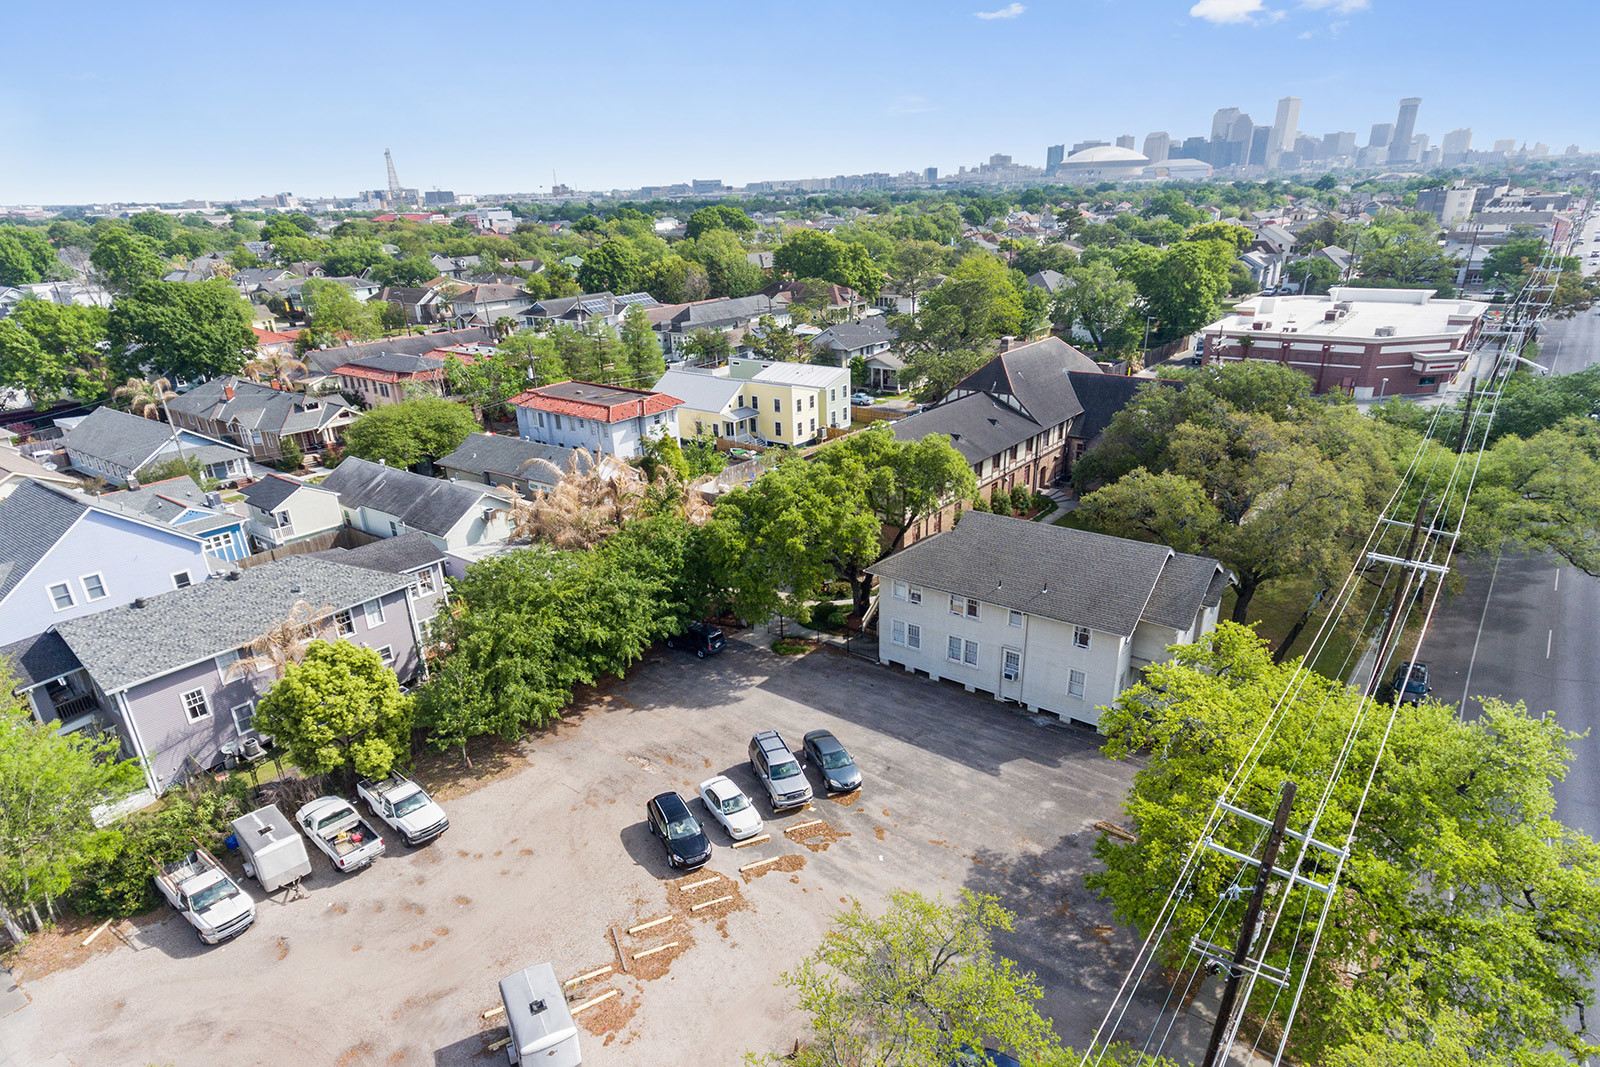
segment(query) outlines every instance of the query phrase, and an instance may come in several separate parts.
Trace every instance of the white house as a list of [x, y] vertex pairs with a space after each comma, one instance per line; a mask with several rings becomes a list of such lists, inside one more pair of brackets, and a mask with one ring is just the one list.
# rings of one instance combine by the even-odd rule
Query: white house
[[1165, 659], [1170, 645], [1193, 643], [1215, 628], [1222, 595], [1232, 576], [1215, 559], [1178, 553], [1167, 547], [982, 512], [966, 512], [953, 528], [923, 539], [868, 569], [879, 578], [879, 660], [932, 678], [958, 681], [968, 689], [1086, 724], [1098, 724], [1101, 707], [1110, 703], [1150, 664]]
[[518, 432], [521, 439], [562, 448], [584, 448], [594, 455], [611, 455], [626, 459], [640, 456], [645, 439], [662, 435], [679, 436], [677, 409], [684, 401], [665, 393], [576, 381], [566, 381], [529, 390], [510, 399], [517, 411]]
[[321, 484], [321, 488], [336, 492], [346, 525], [381, 538], [397, 537], [414, 529], [425, 533], [436, 547], [464, 560], [504, 545], [509, 535], [509, 499], [487, 487], [438, 479], [348, 456]]
[[344, 523], [337, 494], [321, 487], [309, 485], [286, 475], [274, 473], [240, 490], [247, 506], [247, 531], [260, 550], [268, 550], [303, 540], [342, 527]]

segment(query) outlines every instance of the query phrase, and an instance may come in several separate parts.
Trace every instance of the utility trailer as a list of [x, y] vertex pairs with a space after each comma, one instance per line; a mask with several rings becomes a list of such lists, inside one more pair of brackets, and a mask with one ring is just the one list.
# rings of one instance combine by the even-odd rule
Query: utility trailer
[[245, 874], [256, 878], [268, 894], [311, 874], [312, 869], [304, 839], [275, 805], [268, 805], [235, 819], [231, 824], [244, 862]]

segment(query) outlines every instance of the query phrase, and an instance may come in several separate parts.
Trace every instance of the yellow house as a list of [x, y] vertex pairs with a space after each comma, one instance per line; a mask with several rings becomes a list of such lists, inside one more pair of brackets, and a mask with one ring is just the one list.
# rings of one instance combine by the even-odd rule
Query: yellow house
[[739, 441], [753, 441], [766, 445], [806, 445], [825, 438], [827, 427], [847, 428], [850, 424], [850, 373], [848, 368], [785, 363], [733, 356], [727, 366], [712, 370], [670, 369], [654, 388], [684, 400], [684, 405], [678, 409], [680, 435], [686, 439], [706, 432]]

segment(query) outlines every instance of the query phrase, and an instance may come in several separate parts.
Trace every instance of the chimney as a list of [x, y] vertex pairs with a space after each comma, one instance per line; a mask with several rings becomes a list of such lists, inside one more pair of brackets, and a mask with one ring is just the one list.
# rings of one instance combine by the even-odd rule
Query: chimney
[[140, 483], [138, 478], [135, 474], [130, 474], [127, 479], [127, 489], [134, 492], [140, 488]]
[[999, 345], [999, 353], [1005, 353], [1012, 349], [1016, 343], [1016, 337], [1009, 335], [1000, 338]]
[[223, 391], [225, 399], [229, 401], [235, 398], [235, 392], [231, 384], [226, 384]]

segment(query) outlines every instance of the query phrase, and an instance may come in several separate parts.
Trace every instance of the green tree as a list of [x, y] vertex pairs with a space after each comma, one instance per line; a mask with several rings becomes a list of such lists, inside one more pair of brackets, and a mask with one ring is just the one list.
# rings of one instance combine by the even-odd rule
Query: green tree
[[1179, 242], [1130, 275], [1125, 269], [1121, 272], [1134, 281], [1150, 314], [1159, 318], [1159, 337], [1170, 339], [1190, 334], [1221, 316], [1221, 297], [1229, 292], [1229, 267], [1237, 256], [1231, 242], [1203, 240]]
[[98, 234], [89, 258], [96, 274], [106, 288], [119, 296], [133, 293], [144, 285], [157, 279], [163, 271], [163, 260], [155, 243], [151, 239], [124, 226], [112, 224]]
[[378, 336], [382, 329], [376, 313], [377, 305], [361, 302], [349, 288], [337, 282], [324, 279], [309, 278], [302, 285], [302, 304], [309, 318], [310, 330], [316, 337], [311, 343], [321, 346], [340, 338], [369, 340]]
[[1306, 295], [1320, 295], [1327, 294], [1332, 286], [1340, 280], [1340, 272], [1333, 263], [1323, 258], [1306, 258], [1290, 263], [1285, 271], [1286, 279], [1301, 286], [1301, 292]]
[[883, 274], [872, 262], [865, 248], [858, 244], [843, 242], [829, 233], [817, 230], [799, 230], [790, 233], [773, 255], [774, 270], [796, 279], [819, 279], [853, 289], [871, 299], [882, 288]]
[[583, 265], [578, 269], [577, 282], [584, 292], [610, 292], [622, 294], [636, 292], [641, 269], [638, 253], [628, 241], [612, 237], [586, 253]]
[[396, 404], [377, 407], [362, 413], [345, 431], [346, 450], [349, 455], [374, 462], [383, 461], [394, 468], [405, 469], [426, 460], [435, 460], [452, 452], [472, 433], [479, 429], [470, 407], [438, 397], [416, 397]]
[[1217, 537], [1221, 516], [1202, 486], [1188, 478], [1171, 472], [1155, 474], [1139, 468], [1115, 482], [1083, 497], [1079, 519], [1087, 528], [1115, 536], [1167, 545], [1180, 552], [1198, 555], [1210, 549]]
[[897, 247], [891, 262], [890, 275], [899, 294], [911, 300], [912, 304], [911, 314], [913, 321], [917, 316], [919, 298], [931, 287], [944, 260], [944, 253], [940, 246], [931, 241], [923, 240], [905, 240]]
[[1545, 248], [1543, 240], [1537, 237], [1525, 237], [1508, 241], [1504, 244], [1489, 250], [1482, 265], [1482, 277], [1485, 284], [1504, 279], [1508, 281], [1519, 279], [1532, 265], [1536, 265], [1541, 261]]
[[[766, 274], [757, 266], [749, 262], [746, 250], [734, 233], [725, 229], [715, 229], [703, 233], [698, 240], [681, 242], [677, 247], [683, 257], [693, 259], [700, 264], [707, 278], [707, 295], [713, 297], [734, 297], [751, 295], [761, 290], [767, 283]], [[685, 277], [686, 284], [694, 279]]]
[[972, 348], [955, 348], [943, 351], [922, 346], [906, 350], [903, 356], [905, 369], [898, 377], [902, 385], [910, 384], [915, 400], [926, 403], [938, 403], [960, 382], [984, 365], [991, 358], [987, 350]]
[[[1350, 768], [1373, 768], [1372, 787], [1300, 1001], [1291, 1050], [1298, 1062], [1331, 1063], [1337, 1050], [1381, 1035], [1426, 1034], [1442, 1016], [1468, 1019], [1473, 1058], [1525, 1063], [1550, 1046], [1577, 1060], [1592, 1051], [1564, 1023], [1573, 1004], [1590, 1004], [1600, 928], [1600, 846], [1555, 819], [1552, 789], [1571, 759], [1570, 736], [1554, 720], [1491, 699], [1471, 718], [1429, 700], [1392, 719], [1343, 683], [1272, 662], [1258, 636], [1226, 623], [1202, 644], [1176, 647], [1174, 661], [1154, 665], [1100, 717], [1107, 756], [1142, 760], [1126, 804], [1137, 841], [1099, 840], [1095, 850], [1105, 866], [1087, 882], [1114, 904], [1119, 920], [1148, 930], [1169, 886], [1212, 811], [1211, 800], [1253, 753], [1235, 794], [1242, 806], [1268, 812], [1281, 782], [1296, 781], [1301, 798], [1325, 797], [1317, 836], [1342, 841], [1353, 821], [1358, 787], [1322, 792], [1321, 775], [1348, 741]], [[1242, 868], [1221, 860], [1201, 862], [1164, 941], [1176, 962], [1194, 934], [1236, 921], [1246, 895], [1227, 897]], [[1263, 950], [1266, 964], [1288, 968], [1295, 983], [1305, 970], [1313, 924], [1284, 923]], [[1253, 852], [1259, 828], [1240, 819], [1223, 819], [1211, 836], [1240, 851]], [[1279, 886], [1272, 905], [1291, 917], [1325, 902], [1305, 888]], [[1246, 1010], [1266, 1014], [1275, 991], [1262, 982]], [[1289, 828], [1304, 831], [1313, 803], [1305, 798], [1290, 813]], [[1308, 876], [1326, 877], [1328, 858], [1311, 852]]]
[[624, 314], [619, 332], [622, 351], [622, 359], [628, 378], [645, 387], [652, 386], [667, 369], [661, 342], [650, 323], [647, 312], [633, 304]]
[[24, 939], [23, 921], [37, 929], [55, 915], [55, 904], [85, 867], [116, 848], [118, 830], [97, 827], [90, 813], [95, 806], [127, 796], [144, 783], [138, 764], [118, 759], [119, 741], [114, 737], [102, 740], [87, 732], [60, 735], [53, 726], [36, 723], [23, 699], [13, 694], [19, 682], [6, 661], [0, 659], [0, 920], [15, 942]]
[[691, 214], [686, 224], [686, 237], [691, 240], [697, 240], [706, 232], [719, 229], [726, 229], [741, 233], [753, 231], [756, 227], [755, 222], [742, 211], [727, 205], [712, 205], [700, 209]]
[[527, 360], [519, 353], [509, 351], [503, 345], [494, 351], [464, 360], [452, 354], [445, 362], [445, 373], [452, 392], [488, 413], [503, 413], [508, 400], [529, 387]]
[[378, 779], [409, 760], [414, 698], [400, 690], [398, 680], [376, 650], [342, 641], [313, 640], [299, 662], [286, 664], [283, 674], [259, 702], [254, 725], [284, 750], [288, 760], [307, 774], [349, 773]]
[[572, 375], [557, 350], [555, 340], [550, 336], [542, 336], [532, 332], [524, 331], [512, 335], [498, 344], [498, 350], [512, 363], [522, 369], [532, 385], [542, 385], [569, 379]]
[[690, 358], [707, 363], [714, 364], [725, 362], [732, 353], [732, 346], [726, 334], [719, 330], [703, 328], [692, 331], [685, 340], [683, 349]]
[[21, 390], [40, 410], [51, 405], [67, 393], [89, 401], [105, 394], [105, 377], [100, 348], [107, 336], [109, 313], [104, 309], [28, 299], [19, 303], [6, 318], [0, 320], [0, 386]]
[[914, 320], [902, 327], [900, 342], [909, 351], [928, 351], [979, 350], [998, 337], [1021, 333], [1025, 309], [1022, 297], [1025, 284], [998, 258], [986, 253], [975, 253], [962, 260], [943, 282], [923, 298], [921, 311]]
[[226, 281], [215, 279], [199, 283], [147, 281], [140, 283], [131, 293], [118, 299], [110, 312], [108, 332], [113, 346], [123, 350], [110, 361], [116, 377], [143, 376], [146, 368], [193, 381], [240, 372], [257, 347], [248, 305]]
[[1014, 917], [991, 896], [964, 891], [952, 905], [910, 891], [894, 891], [882, 916], [869, 916], [858, 900], [838, 915], [813, 954], [779, 980], [797, 993], [800, 1009], [809, 1016], [813, 1038], [791, 1056], [768, 1055], [764, 1063], [793, 1063], [803, 1067], [942, 1067], [962, 1061], [969, 1050], [997, 1046], [1016, 1054], [1024, 1063], [1065, 1067], [1069, 1060], [1051, 1026], [1034, 1005], [1043, 992], [1036, 978], [996, 952], [991, 931], [1012, 931]]
[[1191, 227], [1183, 237], [1188, 241], [1219, 240], [1233, 245], [1237, 252], [1243, 252], [1255, 240], [1255, 235], [1245, 227], [1232, 223], [1216, 221], [1202, 223]]
[[688, 476], [690, 480], [706, 475], [719, 473], [727, 467], [727, 455], [717, 449], [715, 436], [709, 433], [686, 440], [682, 445], [682, 452], [688, 467]]
[[380, 242], [374, 239], [335, 240], [323, 258], [323, 269], [329, 277], [349, 277], [364, 276], [365, 272], [381, 263], [390, 261], [390, 257], [383, 251]]
[[57, 258], [48, 241], [36, 230], [10, 226], [0, 226], [0, 286], [17, 286], [44, 281], [55, 275]]
[[1132, 282], [1119, 278], [1115, 268], [1102, 259], [1067, 272], [1063, 286], [1055, 295], [1054, 302], [1064, 320], [1082, 325], [1099, 348], [1116, 352], [1130, 351], [1138, 347], [1142, 339], [1144, 321], [1139, 318], [1136, 309], [1138, 291]]

